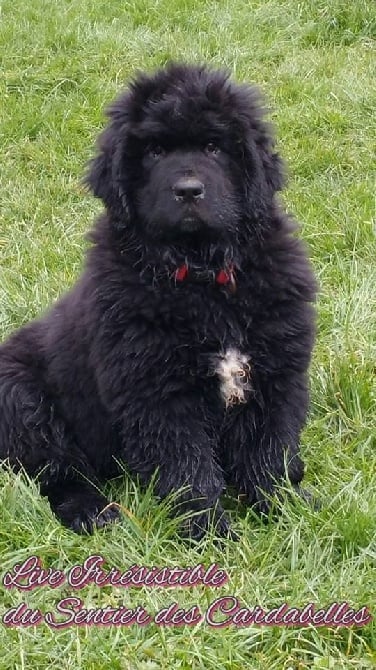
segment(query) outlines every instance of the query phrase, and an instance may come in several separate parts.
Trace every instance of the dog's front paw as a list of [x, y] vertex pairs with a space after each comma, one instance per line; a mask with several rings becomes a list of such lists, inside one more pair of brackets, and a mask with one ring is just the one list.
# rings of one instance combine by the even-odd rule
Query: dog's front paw
[[304, 488], [303, 488], [298, 485], [293, 487], [296, 493], [304, 503], [305, 503], [315, 512], [319, 511], [322, 507], [322, 501], [313, 493]]
[[65, 526], [79, 534], [87, 533], [92, 534], [95, 528], [101, 528], [120, 519], [121, 516], [117, 505], [109, 503], [106, 498], [97, 492], [88, 491], [80, 492], [77, 491], [73, 492], [69, 492], [56, 503], [51, 502], [51, 506], [55, 514]]
[[[270, 498], [263, 495], [259, 492], [256, 499], [252, 498], [249, 503], [252, 509], [264, 522], [271, 518], [277, 518], [280, 512], [281, 506], [285, 500], [289, 500], [293, 502], [294, 496], [287, 490], [274, 490]], [[293, 489], [296, 495], [305, 503], [317, 511], [320, 507], [317, 500], [306, 490], [297, 485], [293, 485]]]
[[228, 518], [222, 509], [217, 507], [215, 510], [207, 510], [188, 518], [184, 522], [181, 535], [186, 539], [188, 539], [194, 542], [198, 542], [206, 535], [212, 525], [215, 534], [217, 537], [230, 539], [236, 541], [239, 539], [235, 532], [231, 529]]
[[87, 533], [92, 534], [95, 528], [100, 529], [121, 519], [121, 515], [117, 507], [105, 500], [101, 505], [97, 504], [92, 506], [88, 506], [75, 515], [71, 520], [68, 527], [75, 532], [81, 534]]

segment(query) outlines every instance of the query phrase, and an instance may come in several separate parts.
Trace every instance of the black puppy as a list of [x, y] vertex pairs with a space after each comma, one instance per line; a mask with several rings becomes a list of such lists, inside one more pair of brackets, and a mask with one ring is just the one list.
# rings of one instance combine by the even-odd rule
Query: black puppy
[[282, 170], [255, 89], [230, 82], [226, 74], [203, 67], [171, 65], [151, 76], [140, 75], [108, 111], [110, 122], [99, 139], [99, 153], [90, 166], [87, 181], [95, 195], [102, 199], [106, 209], [94, 228], [85, 269], [76, 286], [57, 303], [47, 315], [16, 332], [0, 348], [0, 457], [40, 478], [41, 490], [62, 522], [76, 531], [106, 524], [118, 515], [96, 488], [98, 482], [116, 474], [119, 460], [146, 484], [157, 468], [156, 491], [162, 497], [183, 486], [182, 507], [198, 511], [188, 529], [193, 538], [201, 537], [213, 515], [219, 534], [228, 534], [228, 522], [218, 502], [226, 483], [235, 487], [260, 513], [269, 511], [266, 497], [286, 475], [297, 488], [303, 476], [303, 464], [298, 454], [299, 436], [307, 415], [307, 374], [314, 338], [314, 312], [315, 282], [301, 242], [293, 234], [294, 224], [281, 210], [275, 193], [283, 187]]

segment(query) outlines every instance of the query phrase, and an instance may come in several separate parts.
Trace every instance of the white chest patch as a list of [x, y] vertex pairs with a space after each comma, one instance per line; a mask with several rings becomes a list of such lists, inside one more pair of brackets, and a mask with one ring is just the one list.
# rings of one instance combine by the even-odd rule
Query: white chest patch
[[242, 403], [246, 402], [246, 392], [251, 389], [251, 366], [246, 356], [234, 348], [230, 348], [225, 352], [218, 355], [216, 365], [215, 371], [218, 375], [220, 380], [220, 389], [222, 397], [227, 407], [238, 403]]

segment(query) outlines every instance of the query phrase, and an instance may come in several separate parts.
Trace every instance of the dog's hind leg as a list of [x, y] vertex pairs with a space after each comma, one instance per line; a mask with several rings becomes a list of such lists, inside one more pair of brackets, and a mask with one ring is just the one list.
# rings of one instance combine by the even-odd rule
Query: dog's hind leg
[[70, 476], [62, 482], [55, 482], [53, 486], [49, 485], [41, 485], [41, 493], [47, 495], [52, 509], [60, 521], [66, 526], [78, 533], [92, 533], [95, 528], [100, 528], [119, 519], [120, 515], [118, 507], [107, 500], [93, 484], [93, 481], [88, 482], [78, 475]]
[[86, 456], [76, 445], [74, 435], [59, 413], [55, 402], [33, 375], [33, 371], [18, 362], [0, 355], [0, 460], [6, 460], [12, 468], [17, 470], [23, 467], [29, 476], [35, 477], [40, 484], [41, 493], [48, 497], [52, 509], [61, 522], [77, 532], [91, 532], [95, 526], [100, 527], [113, 520], [119, 516], [118, 511], [110, 507], [107, 500], [98, 490], [95, 473]]

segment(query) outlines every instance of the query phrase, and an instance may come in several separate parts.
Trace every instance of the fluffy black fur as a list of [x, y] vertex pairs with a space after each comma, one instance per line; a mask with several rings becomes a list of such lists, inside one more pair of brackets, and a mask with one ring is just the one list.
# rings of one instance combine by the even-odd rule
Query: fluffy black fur
[[[314, 338], [314, 313], [315, 281], [302, 244], [293, 234], [295, 224], [281, 210], [275, 193], [283, 187], [283, 172], [256, 89], [231, 82], [225, 73], [206, 68], [173, 64], [151, 76], [140, 74], [108, 111], [109, 123], [99, 139], [99, 152], [90, 165], [86, 181], [95, 195], [103, 200], [105, 209], [90, 236], [92, 243], [84, 271], [76, 285], [46, 315], [17, 331], [0, 348], [0, 457], [38, 477], [43, 493], [62, 522], [78, 532], [109, 523], [118, 514], [98, 491], [98, 483], [116, 474], [120, 461], [146, 485], [157, 468], [156, 491], [161, 498], [181, 487], [187, 487], [181, 499], [183, 509], [197, 510], [188, 532], [199, 538], [213, 515], [220, 535], [229, 533], [228, 521], [218, 501], [227, 483], [261, 512], [268, 512], [267, 494], [287, 475], [297, 489], [303, 475], [303, 464], [298, 454], [299, 437], [306, 418], [308, 402], [307, 374]], [[250, 373], [243, 402], [225, 405], [215, 364], [231, 348], [246, 356]], [[217, 280], [222, 269], [228, 282]], [[183, 277], [176, 274], [183, 267]]]

